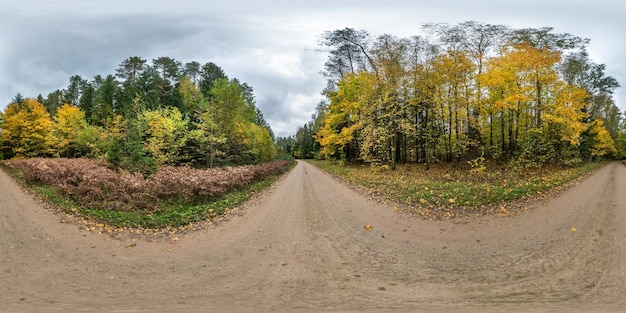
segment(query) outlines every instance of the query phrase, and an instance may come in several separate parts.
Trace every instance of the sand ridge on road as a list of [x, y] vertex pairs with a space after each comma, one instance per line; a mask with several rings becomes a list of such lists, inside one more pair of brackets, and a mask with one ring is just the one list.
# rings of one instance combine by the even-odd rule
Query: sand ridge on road
[[626, 198], [626, 167], [616, 161], [605, 166], [576, 186], [545, 203], [536, 203], [520, 217], [484, 217], [436, 222], [423, 220], [368, 199], [359, 192], [306, 162], [301, 163], [266, 192], [247, 203], [242, 211], [217, 226], [179, 236], [177, 241], [117, 239], [78, 229], [76, 225], [60, 223], [59, 218], [31, 197], [0, 171], [0, 311], [19, 310], [219, 310], [224, 309], [249, 311], [305, 309], [344, 310], [462, 308], [619, 308], [626, 304]]

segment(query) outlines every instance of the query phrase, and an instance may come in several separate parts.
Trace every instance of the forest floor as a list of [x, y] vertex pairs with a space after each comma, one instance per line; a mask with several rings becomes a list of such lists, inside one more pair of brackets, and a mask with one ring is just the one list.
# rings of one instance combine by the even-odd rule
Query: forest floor
[[266, 191], [220, 221], [184, 234], [170, 234], [159, 237], [113, 236], [83, 229], [72, 223], [63, 223], [64, 216], [48, 209], [0, 170], [0, 311], [243, 311], [376, 311], [380, 310], [469, 311], [548, 311], [621, 311], [626, 304], [626, 168], [621, 162], [610, 163], [555, 198], [533, 202], [521, 215], [467, 217], [436, 221], [429, 221], [370, 198], [365, 192], [350, 186], [305, 162], [301, 163]]

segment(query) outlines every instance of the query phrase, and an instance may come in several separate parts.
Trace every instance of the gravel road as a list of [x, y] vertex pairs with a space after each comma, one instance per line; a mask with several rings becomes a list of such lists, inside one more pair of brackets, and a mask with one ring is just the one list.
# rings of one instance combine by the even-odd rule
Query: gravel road
[[265, 192], [219, 223], [197, 231], [157, 239], [117, 238], [81, 229], [75, 224], [61, 222], [62, 216], [46, 209], [0, 170], [0, 311], [240, 311], [244, 312], [310, 310], [336, 311], [417, 310], [565, 310], [619, 309], [626, 307], [626, 168], [618, 162], [608, 164], [577, 185], [561, 193], [557, 198], [534, 203], [521, 216], [464, 218], [438, 222], [422, 220], [394, 207], [371, 200], [361, 192], [305, 162], [300, 162], [293, 170]]

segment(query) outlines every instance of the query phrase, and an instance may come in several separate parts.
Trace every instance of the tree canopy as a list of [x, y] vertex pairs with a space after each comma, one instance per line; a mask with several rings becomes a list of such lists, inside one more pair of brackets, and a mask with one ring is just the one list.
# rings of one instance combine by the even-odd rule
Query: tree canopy
[[[539, 165], [549, 162], [571, 164], [598, 157], [612, 157], [618, 154], [615, 143], [624, 130], [620, 128], [621, 114], [613, 100], [613, 91], [620, 86], [616, 79], [607, 75], [604, 66], [589, 59], [586, 50], [589, 40], [565, 33], [555, 33], [551, 27], [521, 29], [471, 22], [457, 24], [426, 24], [423, 28], [425, 35], [402, 39], [386, 33], [375, 38], [366, 31], [347, 28], [323, 33], [321, 44], [330, 50], [324, 73], [330, 84], [324, 91], [329, 105], [319, 110], [312, 123], [303, 126], [297, 133], [310, 133], [320, 147], [309, 155], [348, 161], [361, 161], [394, 166], [399, 162], [453, 162], [485, 156], [497, 160], [512, 160], [523, 166]], [[306, 138], [296, 137], [295, 147], [309, 146]]]
[[256, 106], [252, 87], [234, 78], [228, 78], [220, 67], [210, 62], [203, 65], [195, 61], [184, 63], [169, 57], [160, 57], [150, 62], [136, 55], [121, 62], [114, 75], [97, 75], [91, 81], [76, 75], [70, 77], [68, 88], [50, 92], [47, 97], [25, 98], [19, 93], [0, 115], [0, 146], [3, 158], [21, 158], [47, 156], [100, 158], [133, 171], [149, 172], [159, 165], [188, 165], [205, 167], [258, 163], [273, 160], [276, 156], [273, 132]]

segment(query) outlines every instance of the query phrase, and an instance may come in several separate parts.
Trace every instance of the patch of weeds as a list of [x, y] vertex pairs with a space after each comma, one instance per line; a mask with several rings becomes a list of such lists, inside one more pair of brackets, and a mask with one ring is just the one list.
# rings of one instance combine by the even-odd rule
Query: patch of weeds
[[[9, 167], [3, 166], [6, 172], [59, 210], [80, 219], [80, 224], [92, 225], [87, 229], [94, 230], [94, 225], [102, 229], [123, 229], [127, 228], [144, 229], [170, 229], [214, 219], [224, 215], [230, 210], [242, 204], [252, 196], [268, 187], [295, 166], [295, 162], [274, 165], [257, 167], [262, 174], [256, 174], [258, 179], [250, 179], [250, 183], [230, 187], [224, 192], [214, 197], [199, 197], [189, 200], [186, 194], [182, 193], [177, 194], [169, 193], [161, 198], [149, 195], [157, 200], [153, 203], [154, 209], [148, 211], [140, 209], [120, 209], [118, 201], [105, 197], [90, 201], [86, 204], [75, 200], [63, 187], [39, 181], [28, 180], [22, 171]], [[228, 171], [229, 175], [238, 169]], [[204, 187], [198, 185], [199, 189]]]
[[230, 210], [242, 204], [256, 194], [268, 187], [283, 175], [274, 175], [246, 187], [241, 190], [234, 190], [225, 194], [221, 198], [212, 199], [197, 203], [187, 203], [183, 200], [175, 201], [170, 200], [161, 202], [158, 208], [155, 212], [147, 214], [141, 212], [131, 211], [116, 211], [96, 209], [85, 209], [80, 211], [81, 215], [92, 217], [99, 222], [116, 227], [137, 227], [147, 229], [175, 228], [216, 218], [225, 214]]

